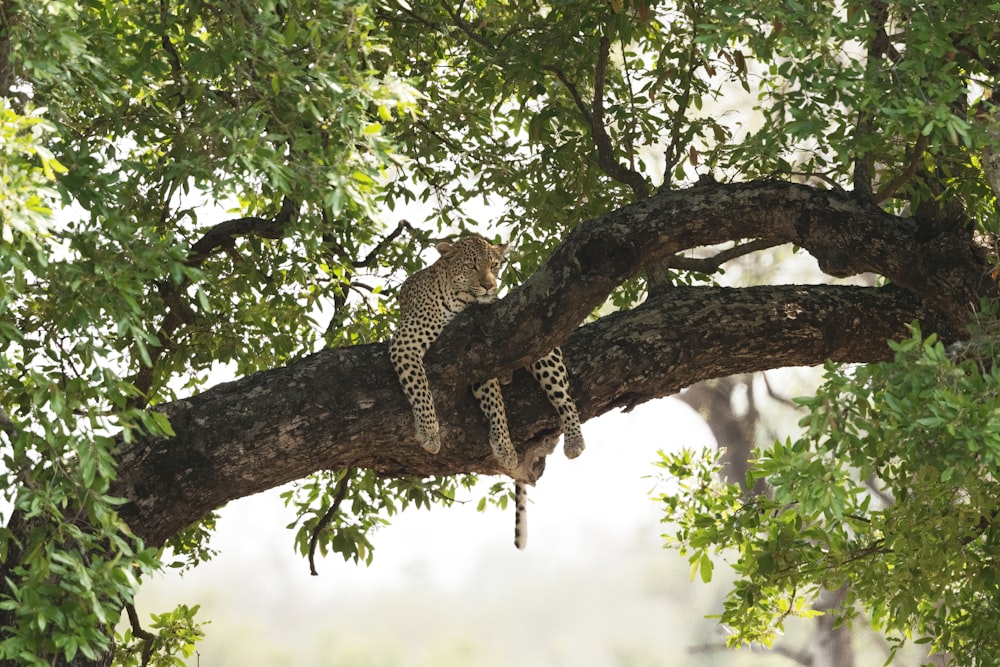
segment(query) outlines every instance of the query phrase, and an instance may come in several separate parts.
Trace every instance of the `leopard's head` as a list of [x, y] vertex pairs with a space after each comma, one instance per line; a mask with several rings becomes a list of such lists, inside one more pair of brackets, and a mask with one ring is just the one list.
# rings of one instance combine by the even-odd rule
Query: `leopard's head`
[[507, 254], [509, 244], [494, 245], [479, 236], [467, 236], [459, 239], [452, 243], [442, 242], [435, 246], [441, 255], [441, 261], [446, 263], [451, 279], [457, 288], [471, 293], [478, 298], [489, 299], [496, 294], [498, 274]]

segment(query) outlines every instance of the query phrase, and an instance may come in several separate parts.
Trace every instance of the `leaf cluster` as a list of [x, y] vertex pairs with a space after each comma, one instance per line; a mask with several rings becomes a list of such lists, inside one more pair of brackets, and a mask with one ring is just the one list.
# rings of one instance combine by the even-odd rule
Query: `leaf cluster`
[[720, 618], [734, 630], [731, 643], [771, 642], [789, 614], [812, 614], [809, 606], [821, 589], [845, 589], [843, 613], [847, 618], [860, 614], [899, 643], [910, 637], [964, 665], [997, 665], [996, 627], [1000, 619], [992, 602], [998, 593], [996, 520], [1000, 513], [1000, 488], [997, 483], [1000, 460], [1000, 370], [996, 365], [995, 314], [976, 339], [976, 354], [951, 355], [934, 335], [924, 336], [914, 323], [911, 338], [893, 345], [895, 361], [849, 370], [829, 365], [824, 384], [814, 397], [799, 400], [810, 412], [801, 422], [803, 436], [757, 451], [748, 486], [761, 479], [769, 486], [767, 495], [747, 498], [737, 485], [724, 485], [715, 480], [716, 461], [686, 453], [664, 456], [661, 465], [680, 480], [681, 491], [662, 495], [667, 519], [675, 525], [669, 540], [690, 556], [693, 570], [709, 580], [715, 555], [728, 560], [737, 577]]
[[171, 611], [161, 614], [151, 614], [152, 622], [150, 626], [156, 633], [141, 629], [141, 637], [130, 627], [116, 635], [116, 644], [114, 654], [114, 664], [126, 667], [184, 667], [188, 659], [195, 655], [195, 643], [204, 638], [203, 623], [195, 620], [199, 605], [189, 606], [181, 604]]
[[448, 506], [455, 502], [460, 489], [470, 490], [476, 483], [475, 475], [437, 478], [386, 478], [369, 469], [350, 469], [343, 471], [329, 471], [313, 475], [280, 494], [286, 505], [295, 509], [298, 518], [286, 527], [295, 530], [295, 548], [302, 555], [311, 559], [317, 550], [322, 557], [335, 552], [348, 561], [371, 563], [374, 556], [374, 546], [370, 538], [381, 527], [388, 526], [392, 517], [409, 507], [429, 509], [435, 505]]

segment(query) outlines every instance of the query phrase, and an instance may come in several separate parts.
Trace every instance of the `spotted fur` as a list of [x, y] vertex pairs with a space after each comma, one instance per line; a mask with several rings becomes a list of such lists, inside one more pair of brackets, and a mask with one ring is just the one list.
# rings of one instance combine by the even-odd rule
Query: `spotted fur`
[[[411, 275], [401, 287], [399, 296], [401, 323], [390, 343], [390, 358], [414, 413], [416, 436], [422, 447], [430, 453], [437, 453], [441, 446], [439, 425], [423, 362], [424, 353], [450, 320], [472, 303], [495, 301], [498, 274], [507, 252], [508, 244], [494, 245], [477, 236], [468, 236], [451, 243], [443, 242], [436, 246], [442, 257], [432, 265]], [[559, 414], [564, 434], [564, 452], [569, 459], [578, 456], [585, 448], [576, 407], [569, 393], [567, 374], [561, 351], [557, 347], [530, 366], [530, 370]], [[496, 458], [505, 469], [513, 470], [519, 461], [511, 440], [499, 380], [492, 379], [473, 385], [473, 392], [489, 422], [491, 447]], [[526, 543], [526, 489], [518, 481], [515, 492], [516, 518], [515, 545], [523, 549]]]

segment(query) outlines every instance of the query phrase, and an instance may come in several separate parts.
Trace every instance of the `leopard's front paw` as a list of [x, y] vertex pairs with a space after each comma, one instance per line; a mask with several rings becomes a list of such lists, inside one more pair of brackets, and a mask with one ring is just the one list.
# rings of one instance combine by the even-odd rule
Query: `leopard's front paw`
[[441, 446], [441, 440], [439, 428], [437, 424], [429, 425], [424, 425], [423, 429], [418, 423], [416, 430], [417, 432], [417, 438], [421, 445], [421, 447], [429, 453], [434, 454], [439, 453]]

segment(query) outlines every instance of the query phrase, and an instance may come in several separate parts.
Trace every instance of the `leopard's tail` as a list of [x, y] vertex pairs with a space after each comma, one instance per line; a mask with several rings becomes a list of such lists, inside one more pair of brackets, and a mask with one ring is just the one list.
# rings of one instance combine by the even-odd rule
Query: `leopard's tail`
[[516, 547], [522, 550], [525, 548], [527, 540], [527, 519], [526, 515], [527, 495], [527, 490], [525, 485], [519, 482], [515, 482], [515, 538], [514, 542]]

